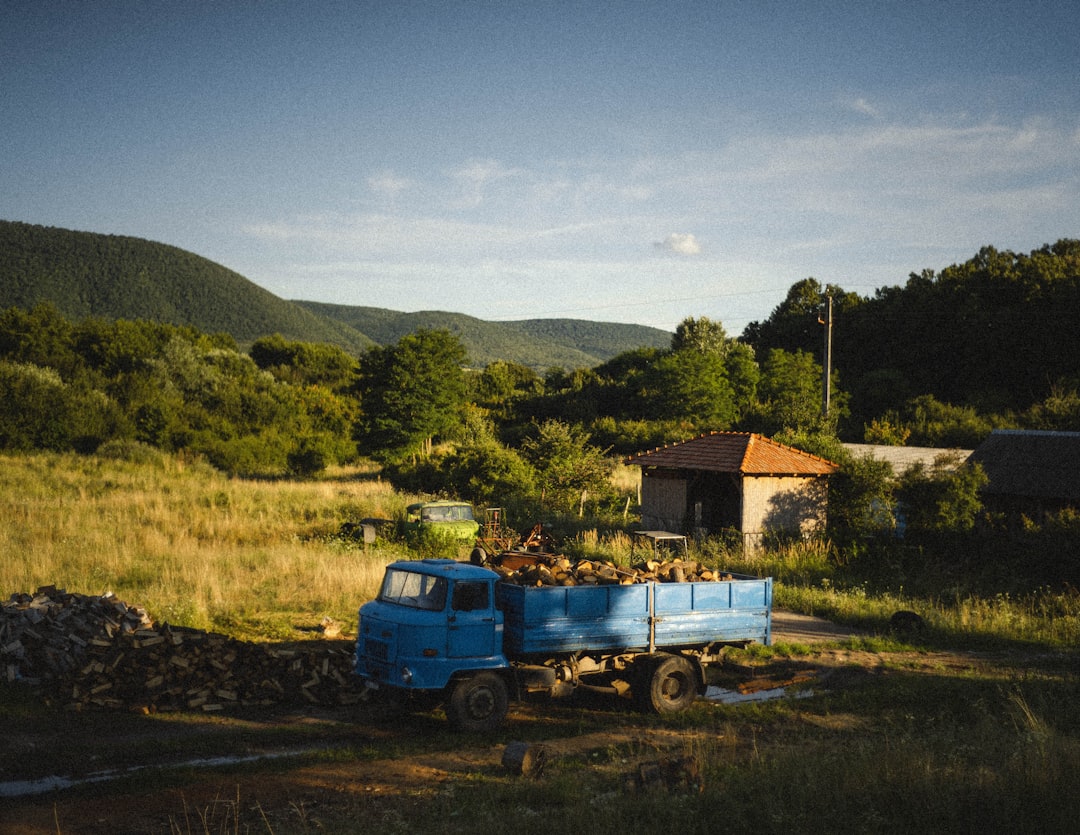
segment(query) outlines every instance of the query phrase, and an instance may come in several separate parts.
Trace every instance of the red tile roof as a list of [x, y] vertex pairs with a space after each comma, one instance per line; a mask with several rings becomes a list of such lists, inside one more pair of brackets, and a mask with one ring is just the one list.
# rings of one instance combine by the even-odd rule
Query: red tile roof
[[838, 466], [831, 461], [773, 441], [757, 433], [714, 432], [683, 442], [642, 453], [627, 459], [628, 464], [674, 470], [701, 470], [759, 476], [770, 475], [827, 475], [837, 472]]

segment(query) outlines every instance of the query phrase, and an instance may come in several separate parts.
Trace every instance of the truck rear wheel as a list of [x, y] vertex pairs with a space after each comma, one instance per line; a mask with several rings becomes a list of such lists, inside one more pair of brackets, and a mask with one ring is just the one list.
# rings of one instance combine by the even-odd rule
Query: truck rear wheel
[[696, 700], [698, 693], [698, 678], [693, 666], [689, 660], [679, 655], [669, 655], [653, 660], [638, 680], [638, 691], [636, 701], [641, 708], [660, 714], [676, 713], [686, 709]]
[[458, 730], [472, 732], [485, 732], [497, 729], [505, 718], [508, 707], [508, 690], [502, 677], [493, 672], [481, 672], [456, 683], [453, 687], [446, 709], [448, 719], [453, 727]]

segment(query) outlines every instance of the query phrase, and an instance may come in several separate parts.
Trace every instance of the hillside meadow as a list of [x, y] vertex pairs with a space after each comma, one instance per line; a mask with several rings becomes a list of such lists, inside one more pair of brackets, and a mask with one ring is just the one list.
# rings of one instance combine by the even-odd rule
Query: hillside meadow
[[[729, 705], [700, 700], [685, 714], [657, 718], [586, 700], [557, 705], [534, 700], [515, 705], [509, 725], [491, 738], [452, 734], [437, 711], [395, 718], [366, 705], [309, 715], [99, 712], [73, 713], [49, 706], [17, 689], [0, 690], [0, 771], [7, 780], [158, 764], [165, 753], [177, 763], [230, 753], [298, 748], [297, 756], [200, 769], [181, 766], [0, 804], [0, 823], [28, 832], [468, 832], [577, 830], [586, 819], [595, 833], [736, 831], [845, 832], [1072, 831], [1080, 811], [1074, 778], [1080, 765], [1080, 728], [1074, 707], [1079, 685], [1080, 602], [1072, 591], [1023, 598], [920, 599], [841, 586], [823, 548], [804, 548], [729, 567], [774, 575], [779, 603], [860, 626], [861, 635], [832, 645], [753, 647], [733, 653], [729, 676], [793, 674], [809, 670], [818, 677], [813, 691], [767, 702]], [[57, 454], [0, 456], [0, 587], [5, 595], [52, 583], [83, 594], [113, 593], [161, 621], [213, 630], [249, 640], [288, 641], [315, 636], [324, 616], [354, 631], [358, 604], [374, 596], [386, 562], [415, 554], [393, 541], [366, 547], [340, 535], [341, 524], [369, 516], [395, 518], [409, 501], [365, 468], [334, 471], [315, 481], [245, 480], [227, 477], [201, 463], [146, 451], [139, 461]], [[697, 790], [627, 792], [627, 776], [638, 763], [669, 755], [692, 757], [701, 769]], [[550, 744], [559, 753], [539, 780], [513, 779], [499, 767], [499, 751], [513, 740]], [[627, 537], [584, 528], [565, 543], [567, 554], [626, 560]], [[900, 606], [918, 609], [928, 623], [920, 636], [888, 634], [888, 615]], [[735, 557], [705, 545], [699, 556], [714, 562]]]
[[[112, 593], [132, 605], [142, 606], [157, 621], [215, 631], [246, 640], [287, 640], [302, 637], [329, 616], [347, 632], [354, 630], [359, 604], [376, 596], [386, 563], [422, 555], [391, 534], [368, 546], [342, 533], [342, 526], [365, 518], [402, 519], [406, 505], [422, 497], [396, 492], [371, 465], [335, 468], [315, 480], [247, 479], [225, 475], [202, 462], [137, 446], [123, 459], [58, 452], [0, 456], [0, 597], [52, 585], [85, 595]], [[890, 615], [898, 609], [914, 609], [952, 646], [1002, 641], [1036, 642], [1063, 649], [1080, 644], [1080, 594], [1074, 589], [1041, 589], [1028, 594], [952, 594], [944, 584], [940, 596], [915, 596], [901, 588], [870, 591], [845, 571], [827, 544], [793, 546], [749, 559], [709, 540], [696, 546], [695, 557], [728, 570], [775, 577], [777, 605], [874, 630], [886, 629]], [[570, 557], [606, 560], [626, 566], [634, 556], [626, 530], [635, 519], [619, 517], [598, 528], [595, 520], [559, 519], [560, 547]], [[620, 465], [611, 477], [619, 493], [632, 493], [637, 470]], [[529, 528], [536, 520], [514, 520]]]
[[407, 500], [363, 469], [335, 472], [318, 481], [241, 480], [225, 476], [202, 463], [151, 453], [139, 463], [58, 453], [0, 457], [0, 589], [4, 596], [50, 584], [75, 592], [95, 595], [111, 592], [128, 603], [144, 607], [155, 620], [206, 629], [250, 639], [296, 638], [295, 629], [317, 625], [324, 616], [354, 627], [359, 603], [375, 596], [385, 563], [406, 555], [398, 546], [379, 544], [367, 548], [337, 536], [342, 523], [368, 516], [390, 518], [401, 513]]

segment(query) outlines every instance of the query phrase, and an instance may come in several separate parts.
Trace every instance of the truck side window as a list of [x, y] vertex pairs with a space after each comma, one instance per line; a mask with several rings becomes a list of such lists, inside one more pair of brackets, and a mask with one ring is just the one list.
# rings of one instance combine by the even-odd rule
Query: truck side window
[[484, 582], [460, 582], [455, 585], [452, 600], [452, 609], [456, 611], [472, 611], [485, 609], [489, 608], [489, 585]]

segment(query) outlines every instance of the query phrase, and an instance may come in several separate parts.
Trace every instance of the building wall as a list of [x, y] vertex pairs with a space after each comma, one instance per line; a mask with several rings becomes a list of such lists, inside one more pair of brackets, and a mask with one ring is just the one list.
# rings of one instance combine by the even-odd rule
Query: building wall
[[[792, 536], [810, 535], [824, 526], [826, 517], [827, 483], [825, 479], [810, 477], [742, 477], [741, 482], [741, 517], [734, 522], [743, 535], [744, 546], [751, 551], [756, 550], [771, 535], [786, 534]], [[692, 492], [684, 474], [660, 471], [645, 471], [641, 483], [641, 504], [642, 526], [646, 529], [686, 532], [686, 524], [693, 524]], [[738, 499], [729, 495], [728, 502]]]
[[682, 532], [687, 518], [687, 481], [666, 473], [643, 472], [641, 490], [641, 511], [643, 528], [650, 530], [666, 530], [674, 532]]
[[792, 536], [806, 536], [821, 529], [825, 526], [827, 499], [827, 481], [812, 477], [744, 477], [743, 482], [743, 516], [741, 526], [745, 546], [750, 550], [758, 548], [769, 535], [785, 534]]

